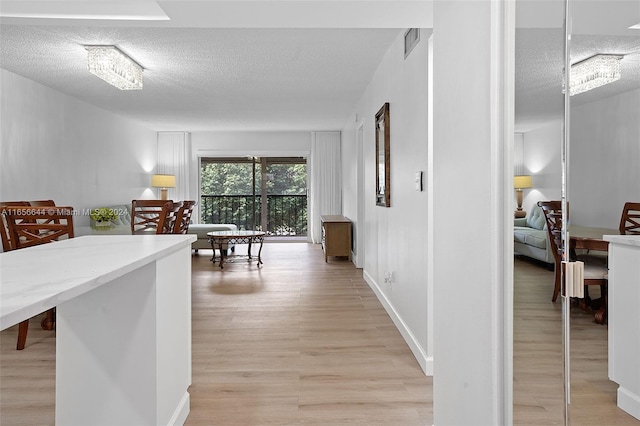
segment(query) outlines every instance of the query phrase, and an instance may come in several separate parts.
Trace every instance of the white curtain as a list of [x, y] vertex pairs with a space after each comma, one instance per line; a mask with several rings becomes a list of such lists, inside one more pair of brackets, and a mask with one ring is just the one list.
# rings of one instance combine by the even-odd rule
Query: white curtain
[[342, 202], [341, 143], [341, 132], [312, 132], [311, 148], [308, 174], [309, 182], [308, 219], [308, 241], [315, 243], [321, 243], [322, 233], [320, 215], [338, 215], [342, 213]]
[[169, 188], [168, 193], [168, 199], [179, 201], [190, 199], [189, 182], [190, 136], [188, 132], [158, 132], [158, 143], [157, 174], [171, 174], [176, 176], [176, 188]]

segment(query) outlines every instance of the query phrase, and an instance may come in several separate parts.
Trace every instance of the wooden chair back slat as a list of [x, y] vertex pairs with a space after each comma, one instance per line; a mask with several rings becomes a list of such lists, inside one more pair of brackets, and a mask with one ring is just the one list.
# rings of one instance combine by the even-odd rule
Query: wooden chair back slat
[[177, 216], [173, 231], [174, 234], [187, 234], [193, 210], [196, 204], [196, 200], [187, 200], [182, 202], [182, 206]]
[[16, 249], [15, 242], [12, 238], [9, 230], [9, 226], [4, 213], [4, 208], [8, 206], [28, 206], [31, 204], [27, 201], [4, 201], [0, 203], [0, 210], [2, 225], [0, 232], [0, 235], [2, 242], [3, 251], [6, 252]]
[[172, 200], [132, 200], [131, 217], [131, 234], [150, 234], [157, 233], [159, 219], [163, 208], [166, 203]]
[[155, 234], [172, 234], [176, 225], [176, 221], [179, 213], [182, 207], [183, 203], [181, 202], [166, 201], [162, 209], [159, 217], [157, 230]]
[[640, 235], [640, 202], [627, 202], [624, 206], [619, 227], [619, 231], [621, 235]]
[[556, 264], [562, 260], [562, 225], [562, 205], [561, 201], [541, 201], [536, 203], [541, 207], [544, 214], [551, 246]]
[[545, 217], [549, 241], [551, 250], [554, 257], [554, 287], [552, 295], [552, 301], [556, 302], [561, 290], [561, 268], [563, 255], [562, 232], [562, 201], [541, 201], [537, 203], [541, 208]]
[[11, 239], [14, 241], [15, 249], [23, 248], [48, 243], [62, 239], [70, 238], [74, 238], [73, 219], [73, 207], [47, 207], [47, 208], [28, 206], [8, 206], [3, 209], [4, 219], [7, 222]]

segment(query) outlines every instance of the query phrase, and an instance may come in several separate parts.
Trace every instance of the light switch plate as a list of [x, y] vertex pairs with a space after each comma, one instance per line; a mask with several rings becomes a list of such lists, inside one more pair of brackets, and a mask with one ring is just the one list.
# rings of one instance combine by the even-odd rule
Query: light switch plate
[[421, 192], [423, 189], [422, 182], [422, 178], [423, 172], [421, 171], [419, 171], [415, 173], [415, 190], [419, 192]]

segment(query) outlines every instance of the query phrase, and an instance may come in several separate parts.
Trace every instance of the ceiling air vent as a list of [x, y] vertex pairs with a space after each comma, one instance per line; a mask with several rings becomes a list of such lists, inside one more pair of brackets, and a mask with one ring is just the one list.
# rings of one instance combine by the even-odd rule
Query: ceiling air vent
[[404, 37], [404, 58], [406, 59], [415, 46], [417, 45], [420, 39], [420, 28], [411, 28], [406, 31]]

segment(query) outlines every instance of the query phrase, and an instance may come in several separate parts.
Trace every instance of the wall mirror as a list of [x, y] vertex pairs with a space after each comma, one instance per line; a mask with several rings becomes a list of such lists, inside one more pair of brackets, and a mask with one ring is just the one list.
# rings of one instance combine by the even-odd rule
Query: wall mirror
[[389, 103], [385, 103], [377, 113], [375, 117], [376, 153], [376, 205], [386, 207], [390, 207], [390, 142]]
[[[638, 388], [632, 393], [626, 393], [640, 382], [637, 375], [633, 386], [625, 385], [625, 380], [638, 370], [637, 358], [627, 344], [634, 340], [637, 349], [637, 338], [622, 337], [621, 330], [629, 330], [630, 336], [639, 335], [626, 327], [635, 322], [628, 317], [635, 307], [626, 312], [627, 302], [617, 305], [615, 296], [610, 298], [613, 287], [619, 289], [618, 283], [607, 279], [615, 276], [614, 261], [608, 256], [607, 243], [602, 241], [602, 236], [619, 234], [618, 227], [625, 202], [640, 198], [640, 175], [638, 168], [640, 157], [640, 42], [640, 1], [589, 1], [569, 0], [568, 14], [571, 24], [568, 34], [567, 60], [570, 65], [570, 89], [567, 97], [565, 187], [566, 198], [571, 207], [567, 209], [568, 234], [565, 241], [565, 248], [579, 244], [589, 249], [589, 255], [579, 258], [589, 267], [590, 275], [585, 287], [585, 314], [576, 316], [574, 307], [571, 311], [565, 356], [570, 359], [568, 373], [569, 400], [566, 411], [571, 424], [584, 424], [597, 408], [593, 401], [609, 400], [612, 408], [597, 405], [599, 413], [609, 409], [622, 417], [635, 412], [635, 422], [640, 424], [640, 404]], [[624, 317], [624, 325], [609, 320], [608, 311]], [[605, 268], [594, 266], [593, 257], [599, 255], [605, 258]], [[587, 383], [599, 393], [587, 395], [583, 393]], [[591, 354], [586, 364], [584, 355], [587, 351]], [[636, 403], [626, 405], [631, 399]]]
[[[554, 2], [537, 2], [519, 0], [516, 24], [515, 56], [516, 60], [515, 129], [523, 138], [522, 174], [534, 176], [533, 187], [525, 194], [524, 209], [531, 212], [538, 201], [564, 200], [572, 209], [562, 208], [566, 216], [562, 222], [567, 224], [564, 248], [576, 243], [575, 238], [598, 239], [598, 234], [616, 234], [623, 203], [639, 195], [638, 149], [640, 94], [640, 25], [640, 5], [639, 1], [569, 0]], [[587, 289], [589, 297], [581, 307], [574, 306], [570, 297], [560, 296], [554, 305], [555, 310], [544, 313], [553, 316], [554, 326], [545, 327], [551, 317], [530, 315], [528, 305], [534, 301], [549, 304], [555, 280], [544, 278], [546, 285], [539, 294], [532, 292], [527, 279], [515, 277], [514, 282], [514, 377], [518, 378], [513, 394], [516, 401], [526, 399], [539, 401], [539, 406], [515, 404], [513, 424], [527, 423], [534, 415], [538, 423], [586, 424], [604, 410], [613, 413], [610, 418], [627, 415], [622, 409], [616, 408], [617, 386], [608, 369], [614, 352], [608, 345], [616, 325], [599, 325], [602, 302], [613, 313], [610, 297], [603, 297], [604, 287], [595, 279]], [[585, 73], [579, 65], [598, 55], [621, 56], [619, 75], [600, 87], [593, 84], [590, 90], [572, 90]], [[519, 277], [539, 276], [538, 267], [516, 259]], [[553, 365], [557, 373], [561, 367], [564, 374], [541, 375], [540, 365]], [[589, 254], [594, 257], [607, 254], [594, 249]], [[563, 92], [564, 81], [569, 81], [569, 90]], [[525, 360], [535, 359], [537, 363], [526, 365]], [[563, 400], [562, 411], [556, 403]], [[595, 78], [582, 78], [590, 83]], [[544, 345], [529, 345], [535, 341]]]

